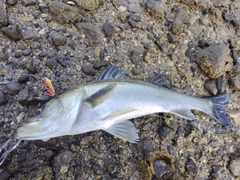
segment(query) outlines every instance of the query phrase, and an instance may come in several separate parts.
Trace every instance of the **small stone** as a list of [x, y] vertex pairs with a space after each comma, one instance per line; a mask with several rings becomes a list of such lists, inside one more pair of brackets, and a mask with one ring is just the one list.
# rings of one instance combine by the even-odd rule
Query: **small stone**
[[4, 52], [0, 52], [0, 62], [4, 61], [8, 59], [8, 57]]
[[236, 176], [240, 176], [240, 158], [238, 158], [230, 160], [229, 168], [233, 175]]
[[96, 164], [95, 163], [92, 167], [92, 170], [97, 174], [99, 174], [100, 166]]
[[96, 73], [94, 69], [91, 67], [93, 66], [85, 65], [82, 67], [82, 71], [86, 74], [92, 76], [94, 76]]
[[67, 59], [66, 57], [59, 57], [57, 60], [60, 64], [61, 65], [64, 67], [67, 67], [68, 64]]
[[171, 29], [173, 34], [178, 36], [182, 34], [184, 32], [183, 25], [181, 23], [177, 22], [173, 22], [172, 25], [172, 29]]
[[54, 168], [55, 166], [54, 170], [59, 170], [57, 169], [61, 168], [61, 166], [68, 166], [72, 160], [73, 160], [74, 156], [73, 152], [69, 151], [70, 150], [66, 150], [64, 151], [59, 153], [54, 157], [53, 166]]
[[1, 0], [0, 3], [0, 25], [6, 26], [7, 24], [8, 26], [8, 18], [7, 9], [3, 0]]
[[210, 177], [217, 178], [219, 177], [218, 173], [211, 173], [210, 175], [212, 176]]
[[20, 34], [19, 25], [10, 25], [7, 27], [2, 28], [2, 30], [3, 34], [7, 36], [9, 39], [14, 40], [19, 40], [20, 38]]
[[149, 0], [146, 5], [146, 8], [148, 12], [149, 12], [152, 17], [158, 20], [162, 20], [163, 19], [165, 14], [163, 6], [161, 2], [153, 0]]
[[0, 174], [0, 179], [3, 180], [8, 180], [12, 177], [12, 173], [7, 169], [4, 169]]
[[35, 41], [34, 40], [31, 44], [31, 48], [33, 49], [37, 49], [41, 47], [41, 44], [39, 42]]
[[218, 90], [217, 88], [217, 84], [215, 80], [207, 80], [204, 85], [204, 88], [212, 95], [216, 95]]
[[61, 33], [55, 32], [51, 34], [51, 38], [54, 45], [57, 46], [62, 46], [66, 44], [67, 38]]
[[32, 22], [33, 20], [33, 16], [31, 15], [29, 16], [24, 16], [22, 17], [22, 21], [27, 22]]
[[230, 87], [234, 89], [235, 90], [240, 90], [240, 75], [239, 75], [235, 77], [230, 77], [229, 79], [229, 83]]
[[109, 23], [105, 23], [103, 27], [103, 29], [107, 37], [112, 38], [115, 32], [115, 29], [113, 25]]
[[7, 91], [9, 94], [13, 94], [14, 95], [18, 93], [18, 92], [24, 88], [24, 86], [15, 81], [10, 82], [9, 84], [7, 84], [6, 88], [7, 86]]
[[21, 32], [23, 40], [29, 40], [33, 39], [37, 37], [37, 32], [33, 30], [28, 29], [26, 30], [22, 30], [22, 32]]
[[32, 6], [37, 4], [38, 3], [37, 0], [22, 0], [23, 5], [26, 6]]
[[98, 8], [100, 4], [100, 0], [86, 0], [88, 1], [84, 0], [76, 0], [77, 5], [81, 7], [86, 10], [91, 11], [92, 11]]
[[0, 105], [2, 105], [7, 104], [8, 100], [7, 102], [6, 96], [1, 90], [0, 92]]
[[132, 72], [134, 75], [138, 75], [141, 74], [141, 71], [139, 67], [134, 67], [136, 68], [133, 68]]
[[30, 49], [25, 49], [22, 51], [22, 55], [27, 56], [31, 54], [32, 50]]
[[186, 170], [190, 173], [196, 174], [198, 170], [197, 166], [193, 160], [191, 159], [189, 159], [186, 163]]
[[232, 14], [224, 14], [223, 16], [225, 20], [229, 22], [233, 21], [233, 17]]
[[45, 14], [48, 14], [49, 12], [48, 6], [46, 4], [40, 3], [42, 4], [39, 4], [40, 11]]
[[232, 22], [234, 27], [240, 27], [240, 19], [234, 19], [233, 22]]
[[169, 139], [169, 137], [173, 136], [174, 131], [167, 126], [166, 125], [162, 125], [161, 127], [160, 125], [158, 132], [159, 136], [162, 140]]
[[17, 101], [21, 103], [22, 104], [26, 104], [27, 102], [27, 100], [29, 96], [29, 91], [27, 87], [25, 87], [25, 88], [21, 90], [18, 94]]
[[179, 37], [175, 35], [172, 34], [168, 34], [167, 36], [169, 44], [170, 43], [175, 43], [179, 41]]
[[100, 61], [93, 62], [93, 68], [98, 69], [99, 69], [106, 66], [107, 64], [107, 62], [105, 61], [100, 60]]
[[58, 64], [58, 62], [56, 58], [54, 57], [52, 58], [48, 58], [46, 61], [46, 66], [48, 66], [50, 68], [56, 68]]
[[31, 62], [29, 62], [26, 68], [27, 69], [29, 73], [33, 74], [37, 73], [37, 69], [32, 60]]
[[7, 4], [10, 5], [14, 6], [15, 5], [17, 4], [18, 0], [7, 0]]
[[25, 83], [29, 81], [30, 79], [31, 78], [27, 75], [26, 75], [24, 76], [23, 76], [17, 79], [19, 80], [16, 80], [20, 83]]
[[209, 46], [209, 41], [208, 43], [207, 39], [203, 38], [204, 39], [200, 39], [198, 42], [198, 46], [201, 48], [203, 48]]

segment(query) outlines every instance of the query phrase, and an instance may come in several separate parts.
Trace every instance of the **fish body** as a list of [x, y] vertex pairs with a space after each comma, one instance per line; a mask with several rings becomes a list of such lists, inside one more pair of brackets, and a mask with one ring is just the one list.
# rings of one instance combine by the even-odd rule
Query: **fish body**
[[138, 136], [134, 126], [130, 119], [150, 114], [161, 112], [171, 113], [190, 120], [195, 119], [194, 115], [191, 111], [191, 109], [202, 111], [218, 121], [225, 126], [230, 125], [230, 120], [224, 110], [229, 101], [229, 95], [225, 93], [220, 95], [207, 98], [201, 98], [195, 97], [167, 89], [163, 87], [159, 86], [160, 79], [155, 77], [155, 81], [150, 82], [128, 79], [114, 66], [106, 69], [97, 81], [88, 83], [74, 87], [58, 97], [54, 98], [48, 102], [40, 115], [32, 118], [28, 119], [28, 123], [23, 124], [17, 131], [16, 137], [28, 140], [47, 140], [51, 138], [66, 135], [75, 135], [97, 130], [103, 130], [126, 141], [133, 142], [138, 141]]

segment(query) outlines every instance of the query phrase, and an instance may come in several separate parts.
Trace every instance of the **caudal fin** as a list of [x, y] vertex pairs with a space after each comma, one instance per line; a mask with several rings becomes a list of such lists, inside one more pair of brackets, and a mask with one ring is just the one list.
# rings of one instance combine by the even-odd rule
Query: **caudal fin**
[[232, 125], [230, 119], [226, 113], [225, 110], [225, 108], [228, 104], [230, 100], [230, 95], [227, 93], [223, 93], [221, 94], [215, 96], [209, 97], [208, 97], [212, 102], [213, 106], [212, 109], [213, 113], [212, 117], [218, 121], [220, 123], [226, 126]]

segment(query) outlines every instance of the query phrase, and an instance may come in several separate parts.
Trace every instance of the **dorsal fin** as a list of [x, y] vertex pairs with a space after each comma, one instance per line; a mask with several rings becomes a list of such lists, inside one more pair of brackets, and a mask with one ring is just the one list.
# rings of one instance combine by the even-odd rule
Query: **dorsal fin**
[[129, 77], [125, 74], [121, 72], [118, 68], [119, 67], [108, 65], [106, 69], [95, 79], [97, 80], [101, 80], [116, 79], [129, 79]]
[[162, 87], [169, 88], [170, 88], [170, 84], [168, 79], [163, 75], [161, 74], [159, 74], [149, 79], [147, 82], [157, 85]]

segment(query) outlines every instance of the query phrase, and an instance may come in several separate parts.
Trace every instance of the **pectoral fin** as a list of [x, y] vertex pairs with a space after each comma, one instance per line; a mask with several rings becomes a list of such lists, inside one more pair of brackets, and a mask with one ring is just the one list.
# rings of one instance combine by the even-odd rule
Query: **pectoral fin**
[[171, 112], [171, 113], [186, 119], [192, 120], [196, 119], [196, 116], [192, 113], [190, 109], [177, 109], [179, 110], [175, 110]]
[[115, 82], [114, 84], [111, 84], [101, 89], [95, 93], [93, 94], [84, 101], [84, 102], [88, 104], [93, 108], [97, 106], [106, 100], [111, 94], [116, 86]]
[[108, 128], [106, 129], [102, 129], [105, 131], [125, 141], [128, 141], [132, 143], [137, 143], [139, 139], [138, 134], [137, 135], [136, 129], [133, 123], [129, 121], [125, 121], [114, 124]]

